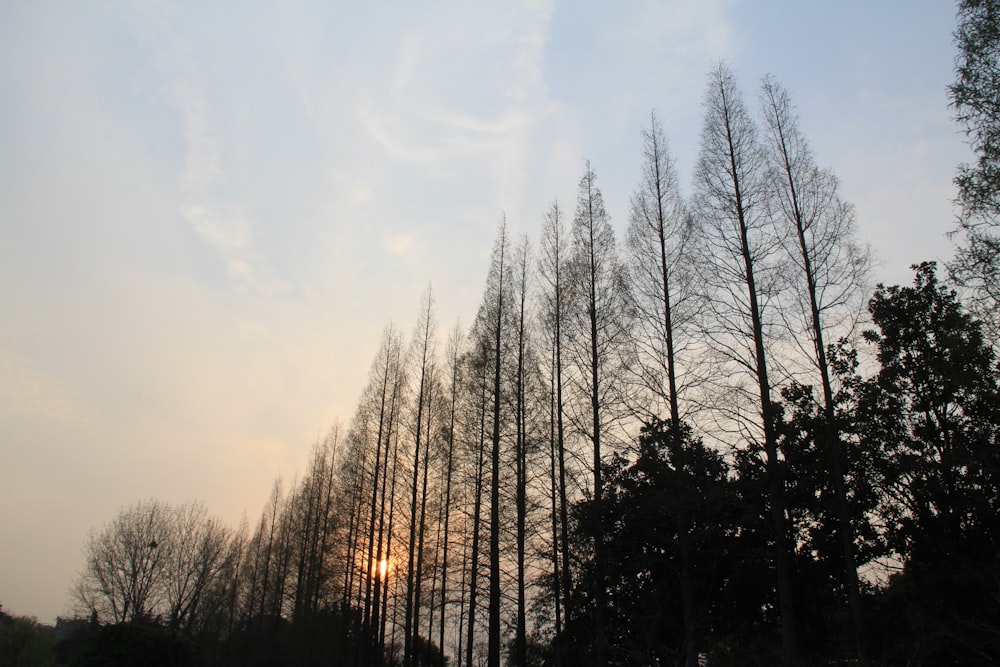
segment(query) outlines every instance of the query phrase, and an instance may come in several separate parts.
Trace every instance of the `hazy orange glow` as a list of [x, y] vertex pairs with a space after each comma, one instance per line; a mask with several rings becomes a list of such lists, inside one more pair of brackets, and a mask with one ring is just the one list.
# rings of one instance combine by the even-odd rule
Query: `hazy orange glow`
[[381, 578], [385, 578], [389, 569], [389, 562], [384, 559], [379, 562], [377, 567], [378, 569], [378, 576]]

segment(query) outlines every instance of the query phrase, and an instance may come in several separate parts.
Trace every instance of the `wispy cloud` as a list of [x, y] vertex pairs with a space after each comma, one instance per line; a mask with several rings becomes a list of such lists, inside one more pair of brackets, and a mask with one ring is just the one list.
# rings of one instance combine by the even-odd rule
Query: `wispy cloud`
[[489, 205], [497, 210], [520, 206], [524, 197], [523, 184], [517, 176], [525, 173], [530, 153], [538, 147], [531, 145], [539, 125], [552, 115], [554, 109], [547, 98], [542, 57], [552, 8], [547, 2], [513, 5], [491, 5], [489, 11], [474, 11], [452, 5], [425, 13], [416, 24], [407, 26], [390, 38], [389, 88], [368, 87], [361, 91], [358, 113], [364, 128], [392, 159], [416, 165], [427, 173], [453, 173], [458, 164], [491, 176]]
[[0, 416], [38, 418], [73, 423], [81, 423], [90, 419], [90, 411], [82, 401], [76, 396], [71, 388], [55, 378], [35, 369], [0, 349]]
[[271, 293], [284, 288], [267, 266], [256, 249], [253, 223], [246, 204], [225, 195], [227, 175], [224, 156], [213, 122], [213, 98], [201, 67], [161, 14], [156, 14], [156, 22], [160, 27], [160, 45], [157, 60], [165, 79], [164, 94], [181, 118], [185, 143], [185, 157], [179, 179], [181, 202], [179, 213], [203, 241], [214, 249], [225, 267], [228, 278], [235, 286], [257, 292]]

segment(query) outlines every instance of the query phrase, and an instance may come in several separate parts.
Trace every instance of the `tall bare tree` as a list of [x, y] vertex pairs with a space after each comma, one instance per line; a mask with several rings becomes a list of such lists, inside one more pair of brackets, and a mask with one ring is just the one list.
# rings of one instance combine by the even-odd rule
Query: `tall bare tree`
[[863, 309], [870, 259], [868, 249], [858, 243], [853, 208], [840, 198], [837, 177], [817, 167], [807, 141], [800, 128], [788, 91], [772, 78], [765, 77], [761, 90], [766, 155], [770, 171], [771, 213], [789, 260], [798, 270], [791, 291], [796, 307], [782, 310], [787, 316], [798, 315], [798, 321], [791, 324], [796, 333], [802, 332], [812, 344], [805, 352], [815, 371], [811, 376], [820, 380], [824, 426], [820, 436], [829, 456], [836, 508], [838, 537], [842, 552], [845, 580], [853, 619], [855, 648], [860, 654], [863, 617], [861, 593], [846, 489], [844, 445], [836, 428], [834, 390], [826, 348], [827, 332], [843, 335], [852, 331]]
[[499, 667], [501, 646], [500, 629], [501, 622], [500, 509], [501, 412], [502, 408], [501, 384], [504, 355], [503, 335], [505, 322], [505, 297], [507, 293], [509, 252], [509, 242], [505, 219], [500, 226], [494, 246], [492, 262], [482, 311], [484, 325], [488, 327], [485, 331], [491, 350], [490, 364], [493, 379], [491, 397], [492, 408], [491, 445], [490, 520], [490, 579], [488, 645], [488, 667]]
[[[766, 337], [765, 307], [778, 291], [777, 241], [766, 216], [767, 174], [755, 124], [745, 106], [732, 71], [722, 63], [710, 73], [700, 151], [695, 173], [697, 214], [700, 227], [701, 283], [710, 291], [704, 333], [724, 364], [735, 371], [726, 374], [728, 395], [751, 397], [756, 393], [756, 420], [746, 420], [739, 405], [732, 407], [739, 426], [749, 438], [762, 438], [768, 484], [768, 513], [774, 544], [774, 555], [784, 657], [788, 663], [798, 663], [798, 653], [790, 555], [782, 469], [779, 454]], [[752, 379], [757, 392], [741, 393], [741, 380]]]
[[528, 511], [527, 503], [528, 467], [528, 405], [530, 350], [528, 308], [530, 246], [526, 236], [515, 249], [512, 258], [511, 296], [514, 300], [511, 326], [514, 337], [515, 356], [513, 381], [515, 433], [515, 497], [516, 519], [516, 596], [517, 600], [516, 609], [514, 653], [512, 663], [523, 667], [527, 661], [526, 537]]
[[476, 327], [481, 321], [477, 317], [472, 334], [472, 348], [467, 358], [469, 382], [469, 396], [472, 400], [472, 430], [477, 432], [472, 443], [473, 458], [475, 462], [469, 475], [472, 487], [473, 504], [468, 531], [470, 535], [466, 573], [469, 594], [465, 626], [465, 667], [473, 667], [476, 628], [479, 570], [480, 547], [482, 516], [482, 502], [486, 457], [488, 423], [490, 416], [490, 352], [488, 340], [476, 334]]
[[[449, 388], [448, 425], [447, 424], [443, 477], [444, 475], [442, 512], [443, 516], [443, 525], [441, 545], [442, 551], [441, 565], [440, 620], [438, 644], [443, 653], [445, 649], [445, 629], [447, 622], [447, 611], [449, 588], [448, 570], [449, 562], [449, 550], [451, 541], [452, 493], [452, 485], [455, 466], [455, 443], [457, 435], [457, 416], [462, 333], [461, 325], [457, 323], [447, 343]], [[456, 657], [460, 656], [461, 650], [456, 650]]]
[[632, 197], [627, 235], [629, 282], [629, 304], [635, 316], [632, 340], [636, 348], [635, 371], [641, 389], [638, 402], [645, 418], [657, 417], [664, 406], [675, 423], [680, 421], [678, 351], [693, 343], [693, 336], [686, 339], [678, 335], [691, 318], [693, 306], [692, 272], [687, 251], [692, 229], [691, 220], [681, 196], [678, 178], [661, 123], [653, 111], [649, 126], [642, 133], [644, 147], [641, 184]]
[[386, 618], [381, 613], [383, 599], [386, 594], [382, 564], [387, 561], [386, 555], [390, 531], [386, 529], [387, 518], [391, 522], [391, 512], [386, 512], [387, 496], [391, 506], [392, 496], [386, 492], [395, 481], [395, 460], [393, 444], [398, 427], [400, 408], [406, 378], [401, 365], [401, 341], [398, 333], [391, 326], [386, 328], [348, 436], [349, 458], [350, 467], [346, 469], [358, 481], [354, 486], [350, 524], [354, 533], [353, 544], [349, 544], [349, 552], [354, 554], [346, 564], [350, 571], [356, 571], [356, 577], [348, 577], [345, 598], [349, 600], [354, 597], [352, 578], [356, 578], [358, 607], [363, 604], [361, 617], [363, 634], [370, 642], [368, 651], [358, 653], [360, 662], [376, 661], [382, 644], [379, 638]]
[[[568, 309], [572, 299], [567, 267], [569, 256], [568, 238], [561, 209], [554, 201], [543, 220], [541, 248], [539, 262], [539, 274], [541, 293], [540, 316], [542, 328], [549, 340], [551, 355], [548, 371], [551, 394], [550, 403], [551, 477], [552, 495], [558, 498], [553, 510], [553, 579], [556, 621], [556, 636], [558, 637], [561, 623], [560, 612], [564, 613], [567, 622], [571, 616], [570, 594], [572, 578], [570, 564], [566, 447], [566, 435], [564, 385], [565, 332]], [[561, 660], [561, 652], [557, 647], [556, 658]]]
[[[567, 322], [570, 326], [571, 353], [575, 372], [575, 426], [592, 446], [593, 509], [596, 517], [600, 517], [602, 510], [602, 446], [608, 446], [613, 426], [621, 415], [619, 409], [623, 402], [621, 351], [624, 346], [627, 328], [624, 295], [625, 281], [616, 251], [614, 234], [593, 169], [588, 161], [578, 187], [577, 201], [572, 228], [570, 267], [574, 298]], [[595, 664], [604, 664], [606, 655], [605, 617], [606, 593], [604, 569], [606, 565], [602, 535], [599, 528], [594, 533], [595, 601]]]
[[[414, 637], [419, 626], [418, 620], [420, 600], [423, 532], [424, 534], [427, 476], [427, 462], [429, 451], [429, 425], [432, 419], [432, 404], [435, 387], [434, 359], [435, 355], [435, 327], [432, 292], [429, 288], [425, 295], [411, 348], [414, 360], [418, 364], [416, 405], [412, 428], [413, 442], [412, 477], [411, 491], [406, 606], [404, 633], [404, 667], [412, 666], [414, 659]], [[420, 485], [420, 471], [424, 470], [423, 485]]]

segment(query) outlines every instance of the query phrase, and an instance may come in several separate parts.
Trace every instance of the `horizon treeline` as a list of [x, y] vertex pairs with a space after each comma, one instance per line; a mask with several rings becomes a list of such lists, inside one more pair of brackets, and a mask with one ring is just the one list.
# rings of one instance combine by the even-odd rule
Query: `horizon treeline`
[[870, 286], [870, 252], [858, 239], [853, 208], [842, 196], [836, 175], [817, 164], [787, 91], [768, 76], [750, 103], [724, 63], [709, 73], [700, 148], [688, 197], [683, 197], [666, 133], [654, 112], [643, 133], [642, 171], [619, 236], [606, 209], [594, 165], [584, 164], [574, 203], [554, 202], [539, 218], [536, 236], [512, 236], [504, 217], [498, 225], [479, 307], [468, 327], [438, 323], [433, 291], [427, 288], [412, 331], [387, 326], [353, 416], [315, 445], [305, 475], [287, 488], [277, 481], [259, 520], [229, 530], [197, 503], [175, 507], [149, 500], [132, 506], [91, 536], [76, 598], [93, 619], [91, 643], [139, 641], [106, 634], [119, 623], [162, 632], [181, 660], [196, 656], [204, 664], [500, 665], [991, 664], [1000, 659], [1000, 580], [996, 577], [1000, 500], [1000, 374], [990, 339], [931, 263], [916, 265], [913, 286]]

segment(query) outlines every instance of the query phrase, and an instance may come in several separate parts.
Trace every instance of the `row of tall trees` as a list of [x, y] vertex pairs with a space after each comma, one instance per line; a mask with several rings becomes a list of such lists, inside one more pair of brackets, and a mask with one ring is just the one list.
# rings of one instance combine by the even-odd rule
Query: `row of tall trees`
[[[678, 426], [685, 420], [723, 451], [761, 460], [764, 495], [761, 502], [785, 660], [800, 660], [793, 559], [797, 543], [781, 445], [778, 388], [815, 383], [828, 426], [820, 436], [836, 510], [841, 582], [853, 611], [854, 645], [860, 647], [861, 595], [843, 460], [845, 443], [831, 418], [836, 388], [826, 343], [853, 332], [863, 307], [868, 254], [856, 241], [852, 208], [840, 198], [836, 176], [816, 166], [785, 89], [769, 78], [762, 83], [758, 115], [747, 109], [732, 72], [723, 65], [711, 74], [693, 196], [685, 201], [662, 127], [654, 115], [644, 135], [642, 180], [633, 197], [624, 248], [621, 252], [592, 166], [586, 164], [570, 220], [556, 202], [544, 216], [539, 241], [513, 238], [505, 220], [499, 226], [480, 308], [466, 335], [456, 329], [443, 356], [438, 349], [432, 294], [428, 291], [409, 345], [394, 328], [387, 331], [346, 440], [340, 496], [347, 515], [343, 604], [359, 610], [373, 650], [366, 660], [376, 664], [398, 645], [403, 665], [417, 664], [428, 639], [465, 664], [528, 663], [539, 642], [556, 645], [552, 660], [562, 661], [561, 638], [577, 617], [589, 619], [589, 662], [608, 665], [614, 648], [609, 632], [609, 573], [621, 564], [609, 561], [604, 531], [592, 530], [582, 544], [573, 508], [584, 499], [596, 517], [604, 516], [604, 467], [610, 455], [634, 456], [639, 427], [659, 416]], [[681, 590], [689, 610], [687, 663], [697, 661], [694, 590], [687, 576]]]
[[[485, 665], [816, 663], [835, 660], [920, 664], [991, 662], [1000, 654], [1000, 590], [995, 580], [999, 397], [997, 364], [983, 331], [928, 264], [919, 266], [913, 288], [879, 286], [868, 305], [871, 327], [860, 340], [870, 260], [835, 175], [817, 165], [786, 89], [769, 77], [762, 81], [754, 111], [729, 68], [721, 64], [708, 76], [701, 144], [690, 196], [684, 198], [663, 127], [653, 113], [642, 137], [641, 173], [620, 244], [591, 164], [585, 164], [571, 215], [553, 201], [534, 242], [500, 221], [478, 310], [467, 331], [457, 324], [443, 342], [431, 290], [425, 294], [412, 332], [387, 327], [352, 419], [315, 447], [306, 475], [285, 493], [278, 482], [255, 526], [220, 532], [213, 568], [203, 567], [201, 529], [168, 529], [161, 516], [197, 516], [190, 526], [215, 525], [198, 511], [141, 503], [92, 538], [79, 599], [106, 621], [159, 621], [189, 634], [215, 633], [218, 662], [383, 665]], [[973, 612], [961, 606], [956, 590], [977, 596]]]

